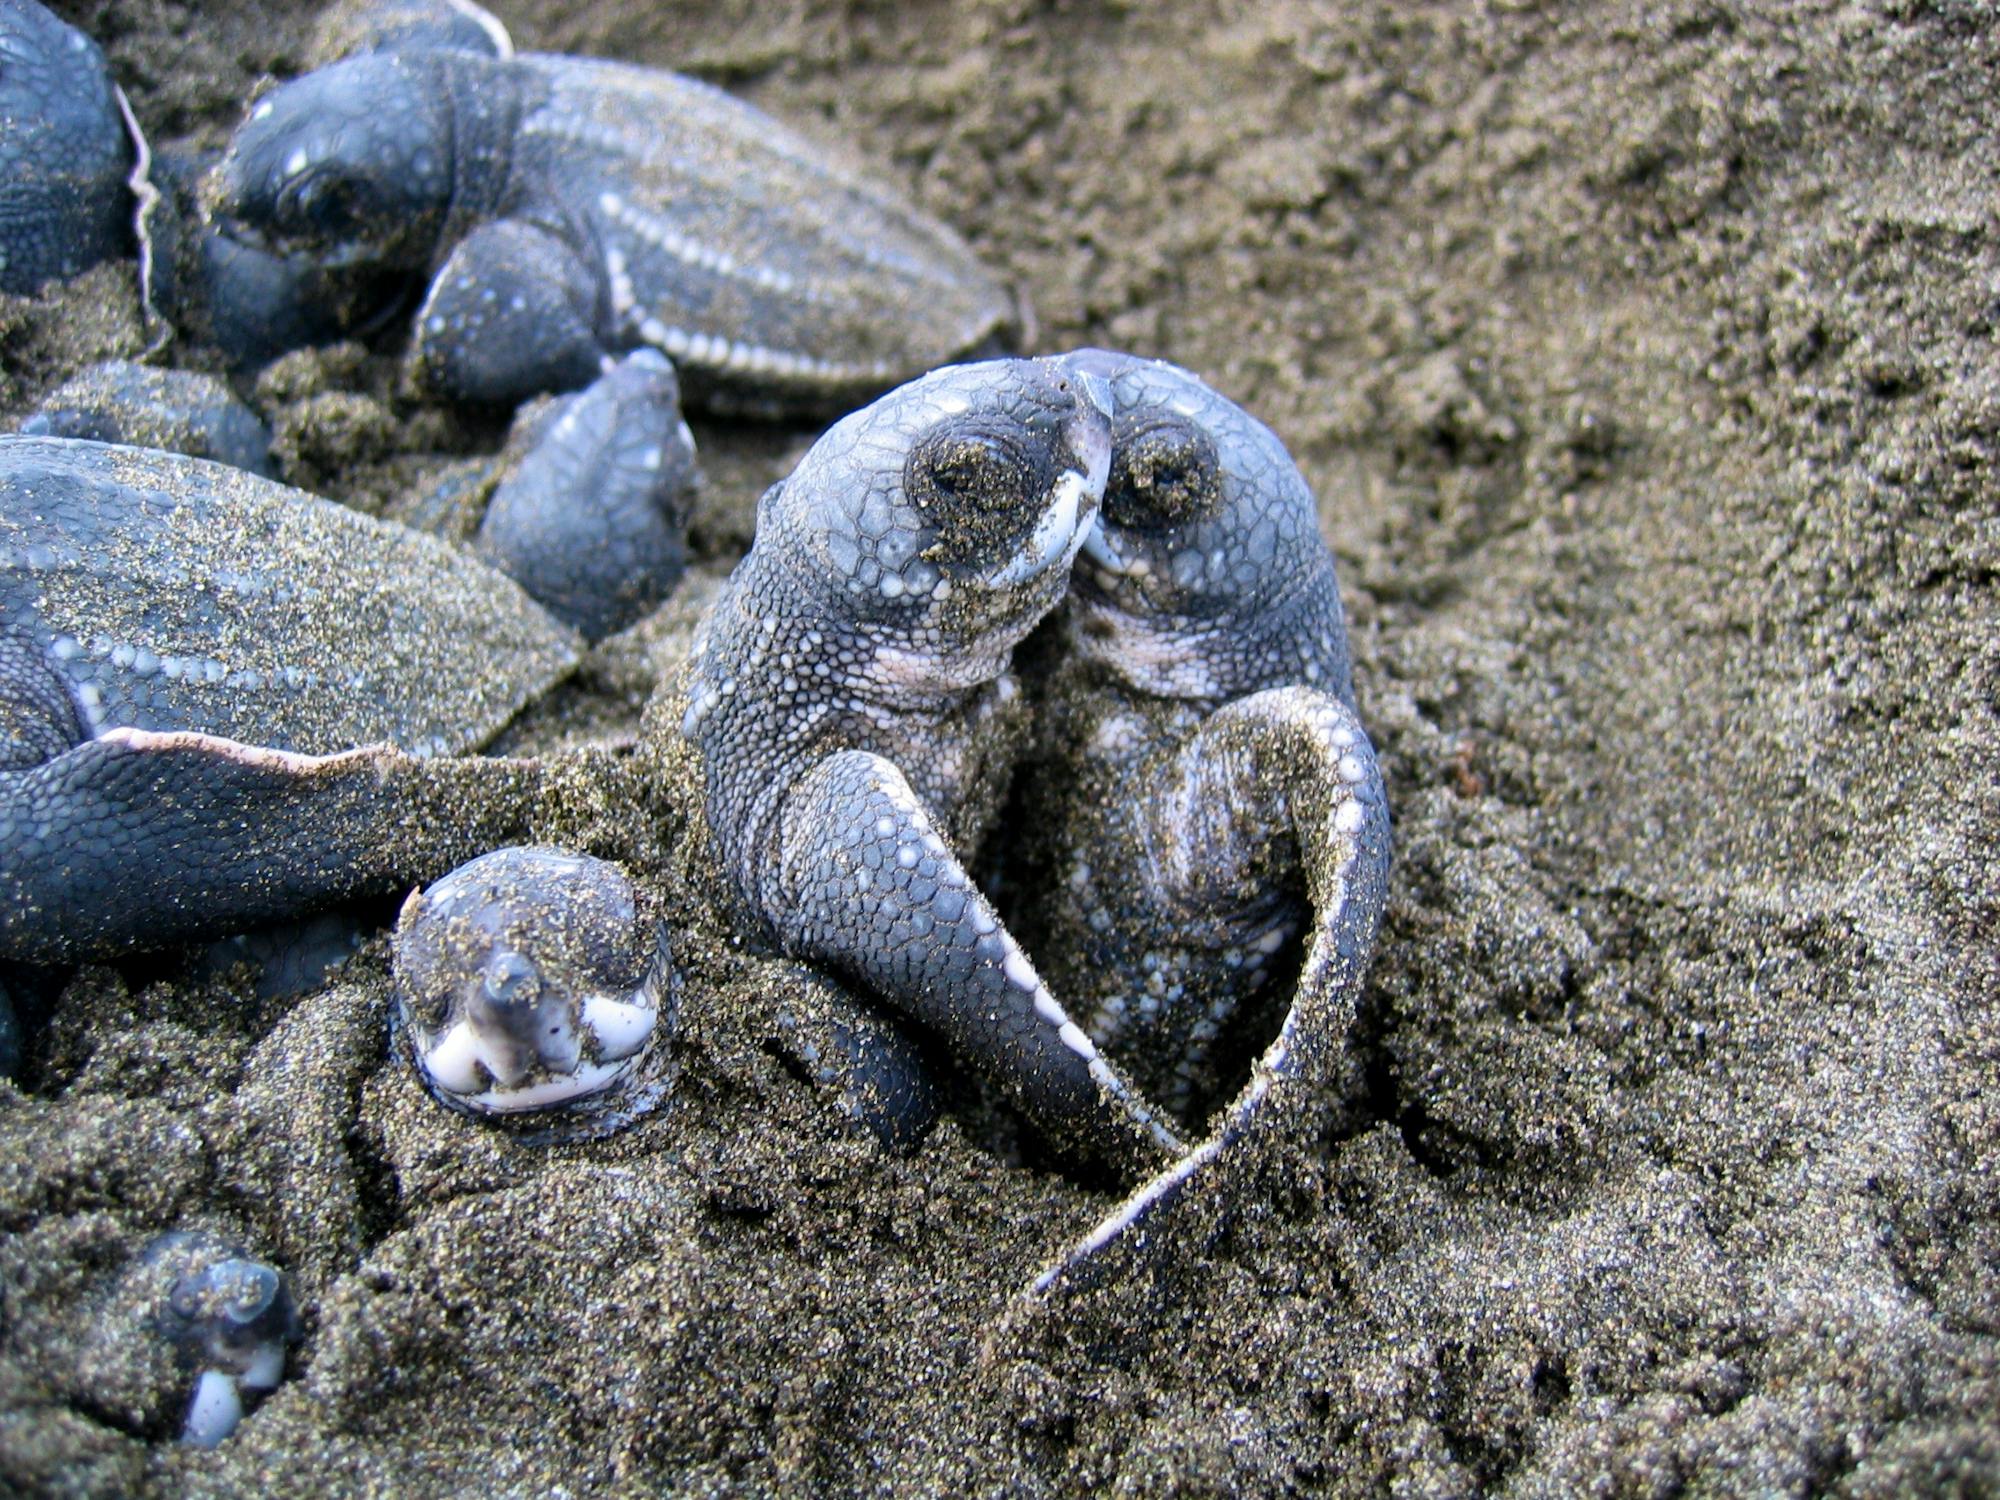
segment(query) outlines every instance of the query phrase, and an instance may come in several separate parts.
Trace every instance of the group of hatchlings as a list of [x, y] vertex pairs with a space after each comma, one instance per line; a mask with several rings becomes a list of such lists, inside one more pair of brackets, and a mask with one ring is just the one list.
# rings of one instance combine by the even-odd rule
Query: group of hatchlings
[[[342, 2], [323, 20], [318, 68], [259, 99], [218, 161], [149, 150], [94, 44], [29, 0], [0, 0], [0, 162], [20, 185], [0, 233], [0, 290], [22, 293], [133, 249], [155, 362], [101, 366], [53, 393], [0, 452], [0, 961], [20, 972], [220, 937], [360, 896], [411, 891], [393, 936], [397, 1042], [443, 1104], [535, 1138], [575, 1138], [626, 1127], [669, 1095], [676, 1008], [696, 1005], [644, 874], [548, 839], [565, 828], [558, 788], [620, 772], [613, 757], [510, 759], [476, 753], [601, 638], [653, 611], [679, 579], [696, 464], [679, 400], [737, 413], [845, 413], [759, 503], [755, 537], [645, 721], [699, 763], [705, 850], [744, 938], [806, 967], [833, 1020], [817, 1050], [861, 1124], [906, 1147], [936, 1109], [907, 1021], [999, 1090], [1058, 1151], [1136, 1185], [1103, 1222], [1049, 1264], [1033, 1296], [1133, 1240], [1246, 1133], [1312, 1117], [1336, 1066], [1385, 899], [1389, 819], [1372, 749], [1355, 716], [1342, 608], [1312, 494], [1276, 436], [1190, 372], [1104, 350], [945, 363], [1005, 337], [1015, 304], [954, 233], [749, 106], [686, 77], [599, 60], [523, 53], [469, 0]], [[493, 409], [563, 392], [518, 433], [470, 547], [357, 513], [264, 478], [266, 433], [223, 381], [158, 362], [172, 328], [249, 368], [292, 346], [343, 336], [390, 287], [425, 287], [401, 347], [412, 392]], [[213, 1443], [279, 1374], [298, 1323], [277, 1273], [221, 1239], [172, 1234], [140, 1268], [196, 1377], [184, 1435]], [[1012, 812], [1003, 916], [970, 874], [1005, 804]]]

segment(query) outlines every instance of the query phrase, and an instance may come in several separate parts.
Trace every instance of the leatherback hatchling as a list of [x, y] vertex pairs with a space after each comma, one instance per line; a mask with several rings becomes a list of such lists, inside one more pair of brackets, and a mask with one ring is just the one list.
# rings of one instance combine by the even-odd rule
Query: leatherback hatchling
[[690, 399], [740, 408], [840, 408], [982, 342], [1012, 315], [1011, 299], [954, 233], [760, 111], [705, 84], [670, 73], [601, 60], [536, 54], [494, 57], [443, 47], [357, 55], [292, 81], [256, 103], [209, 182], [210, 209], [224, 233], [271, 250], [308, 254], [323, 265], [372, 265], [427, 277], [430, 288], [415, 318], [408, 367], [416, 385], [463, 400], [502, 403], [587, 383], [613, 354], [649, 343], [674, 359]]

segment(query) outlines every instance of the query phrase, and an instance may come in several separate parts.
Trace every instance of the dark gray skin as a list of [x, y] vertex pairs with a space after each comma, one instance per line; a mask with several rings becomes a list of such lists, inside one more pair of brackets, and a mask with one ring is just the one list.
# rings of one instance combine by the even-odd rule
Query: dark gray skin
[[496, 58], [514, 56], [512, 41], [501, 21], [469, 0], [335, 0], [320, 11], [305, 57], [307, 68], [317, 68], [348, 57], [385, 51], [456, 50]]
[[162, 197], [158, 206], [139, 221], [151, 255], [155, 308], [186, 341], [218, 349], [236, 371], [254, 371], [286, 351], [369, 331], [383, 321], [385, 303], [392, 311], [399, 291], [393, 280], [325, 269], [304, 257], [284, 257], [232, 240], [203, 221], [197, 186], [218, 153], [168, 145], [155, 155], [150, 176]]
[[6, 0], [0, 7], [0, 292], [31, 294], [46, 280], [71, 277], [108, 258], [124, 253], [131, 239], [134, 203], [127, 185], [136, 150], [102, 53], [95, 43], [32, 0]]
[[611, 862], [545, 847], [517, 846], [493, 851], [460, 867], [405, 902], [394, 937], [394, 973], [400, 1035], [428, 1088], [442, 1103], [478, 1118], [533, 1125], [538, 1139], [583, 1140], [616, 1131], [656, 1106], [670, 1087], [674, 1009], [667, 930], [650, 895]]
[[[399, 311], [407, 314], [407, 291], [393, 276], [319, 266], [308, 256], [280, 256], [235, 240], [204, 222], [195, 187], [219, 154], [170, 145], [156, 153], [152, 177], [164, 199], [161, 210], [141, 218], [154, 258], [154, 297], [159, 310], [184, 337], [222, 351], [237, 371], [255, 370], [288, 350], [373, 332]], [[454, 48], [492, 57], [512, 56], [512, 45], [501, 22], [467, 0], [340, 0], [321, 11], [305, 60], [313, 68], [352, 55], [392, 50]]]
[[480, 554], [515, 580], [550, 613], [592, 641], [633, 624], [665, 599], [686, 569], [685, 531], [699, 477], [692, 438], [680, 413], [676, 377], [663, 355], [643, 348], [626, 356], [582, 392], [556, 402], [514, 433], [502, 462], [512, 466], [487, 503], [474, 543]]
[[955, 235], [758, 111], [708, 86], [668, 73], [579, 58], [530, 54], [504, 59], [436, 49], [357, 56], [288, 83], [255, 105], [209, 184], [210, 209], [225, 234], [282, 254], [307, 254], [323, 265], [372, 265], [426, 279], [430, 290], [414, 321], [408, 368], [415, 386], [461, 400], [513, 404], [538, 391], [573, 389], [594, 377], [611, 355], [648, 343], [674, 359], [689, 399], [740, 409], [836, 409], [982, 342], [1011, 315], [1010, 299]]
[[270, 431], [219, 377], [200, 372], [157, 368], [123, 360], [111, 360], [89, 368], [46, 396], [18, 429], [22, 435], [86, 439], [160, 449], [213, 460], [270, 478]]
[[[1319, 533], [1314, 498], [1277, 437], [1184, 369], [1101, 351], [1082, 351], [1065, 364], [1109, 383], [1117, 416], [1107, 497], [1077, 564], [1056, 632], [1060, 655], [1020, 800], [1031, 849], [1016, 915], [1043, 965], [1097, 1040], [1150, 1093], [1193, 1125], [1241, 1078], [1253, 1035], [1270, 1040], [1205, 1145], [1141, 1190], [1042, 1281], [1073, 1268], [1180, 1194], [1194, 1171], [1257, 1122], [1310, 1113], [1327, 1091], [1352, 1019], [1385, 898], [1390, 846], [1387, 807], [1372, 748], [1354, 713], [1345, 626], [1330, 552]], [[1295, 990], [1285, 982], [1300, 939], [1306, 944]]]
[[0, 437], [0, 895], [0, 959], [48, 964], [225, 933], [358, 895], [391, 891], [528, 833], [547, 781], [536, 763], [452, 756], [475, 748], [576, 663], [579, 643], [501, 576], [441, 543], [224, 466], [156, 451], [61, 439]]
[[965, 1060], [1005, 1088], [1055, 1145], [1136, 1174], [1173, 1157], [1180, 1143], [1072, 1024], [964, 869], [993, 820], [1027, 729], [1025, 700], [1009, 669], [1012, 650], [1058, 601], [1108, 468], [1110, 418], [1092, 384], [1047, 361], [1000, 361], [937, 370], [835, 425], [760, 505], [756, 540], [709, 615], [690, 662], [683, 731], [702, 754], [707, 818], [724, 866], [756, 928], [788, 954], [821, 963], [933, 1030]]
[[869, 1134], [886, 1150], [906, 1155], [920, 1146], [940, 1115], [939, 1092], [913, 1038], [896, 1019], [871, 1009], [826, 976], [802, 964], [774, 958], [760, 988], [772, 997], [770, 1045], [793, 1069], [830, 1094], [833, 1107], [855, 1129]]

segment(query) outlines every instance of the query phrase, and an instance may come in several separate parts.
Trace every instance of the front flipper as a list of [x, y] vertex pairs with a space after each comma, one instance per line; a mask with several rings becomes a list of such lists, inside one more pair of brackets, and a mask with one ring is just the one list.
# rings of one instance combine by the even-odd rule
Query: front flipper
[[600, 289], [597, 276], [561, 239], [541, 228], [520, 221], [501, 220], [476, 228], [459, 243], [436, 275], [416, 319], [407, 363], [413, 387], [459, 401], [514, 406], [539, 393], [577, 389], [598, 377], [610, 355], [595, 331]]
[[848, 749], [822, 760], [790, 790], [780, 813], [779, 867], [760, 883], [762, 904], [791, 953], [825, 962], [867, 984], [885, 1002], [931, 1028], [986, 1077], [1000, 1085], [1056, 1146], [1102, 1161], [1128, 1177], [1152, 1170], [1184, 1149], [1166, 1123], [1119, 1078], [1088, 1038], [1070, 1021], [938, 833], [900, 769], [880, 755]]
[[31, 768], [0, 773], [0, 958], [36, 964], [66, 963], [223, 934], [336, 901], [432, 879], [486, 849], [526, 838], [548, 775], [538, 763], [498, 759], [423, 759], [381, 745], [322, 757], [281, 752], [200, 733], [155, 733], [119, 728]]
[[1353, 714], [1330, 695], [1297, 686], [1261, 692], [1218, 709], [1176, 752], [1162, 784], [1147, 791], [1156, 840], [1203, 818], [1210, 837], [1178, 883], [1183, 896], [1207, 883], [1226, 889], [1228, 868], [1258, 871], [1261, 879], [1302, 878], [1312, 909], [1306, 953], [1290, 1009], [1213, 1135], [1140, 1187], [1037, 1277], [1031, 1294], [1041, 1294], [1086, 1272], [1098, 1279], [1116, 1274], [1141, 1256], [1158, 1255], [1162, 1241], [1174, 1228], [1205, 1241], [1229, 1211], [1243, 1185], [1225, 1163], [1244, 1157], [1253, 1134], [1301, 1145], [1324, 1118], [1385, 903], [1390, 857], [1389, 814], [1372, 747]]

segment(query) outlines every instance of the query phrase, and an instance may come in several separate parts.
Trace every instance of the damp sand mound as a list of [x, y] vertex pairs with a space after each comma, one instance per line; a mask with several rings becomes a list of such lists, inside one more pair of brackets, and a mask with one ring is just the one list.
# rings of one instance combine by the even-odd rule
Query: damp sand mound
[[[1146, 1270], [1011, 1317], [1007, 1304], [1040, 1261], [1106, 1208], [967, 1100], [907, 1159], [858, 1139], [770, 1042], [783, 986], [704, 910], [674, 817], [662, 817], [647, 866], [677, 902], [690, 987], [678, 1097], [613, 1141], [534, 1150], [437, 1109], [386, 1049], [386, 952], [379, 939], [314, 994], [278, 1002], [174, 960], [82, 971], [56, 997], [18, 1092], [0, 1090], [0, 1490], [78, 1494], [800, 1492], [1237, 1493], [1975, 1493], [2000, 1485], [2000, 878], [1990, 854], [2000, 817], [1995, 174], [1991, 108], [2000, 24], [1971, 7], [1763, 8], [1613, 4], [1576, 18], [1438, 4], [853, 8], [590, 0], [502, 12], [523, 43], [690, 68], [871, 162], [963, 233], [1033, 299], [1042, 347], [1119, 344], [1195, 367], [1283, 434], [1316, 487], [1344, 571], [1362, 712], [1381, 750], [1399, 838], [1391, 903], [1336, 1117], [1323, 1141], [1233, 1162], [1199, 1220]], [[93, 1329], [98, 1289], [157, 1232], [226, 1229], [289, 1268], [307, 1328], [288, 1382], [217, 1451], [178, 1447], [171, 1372]], [[295, 359], [258, 388], [289, 477], [376, 510], [483, 435], [393, 397], [378, 354]], [[101, 39], [143, 119], [164, 136], [225, 132], [259, 73], [292, 71], [311, 14], [109, 0], [59, 8]], [[127, 269], [0, 303], [9, 416], [89, 359], [138, 350]], [[712, 573], [744, 546], [752, 501], [810, 435], [715, 423], [697, 429], [710, 482], [693, 536]], [[547, 704], [523, 741], [628, 743], [668, 633], [640, 627]]]

